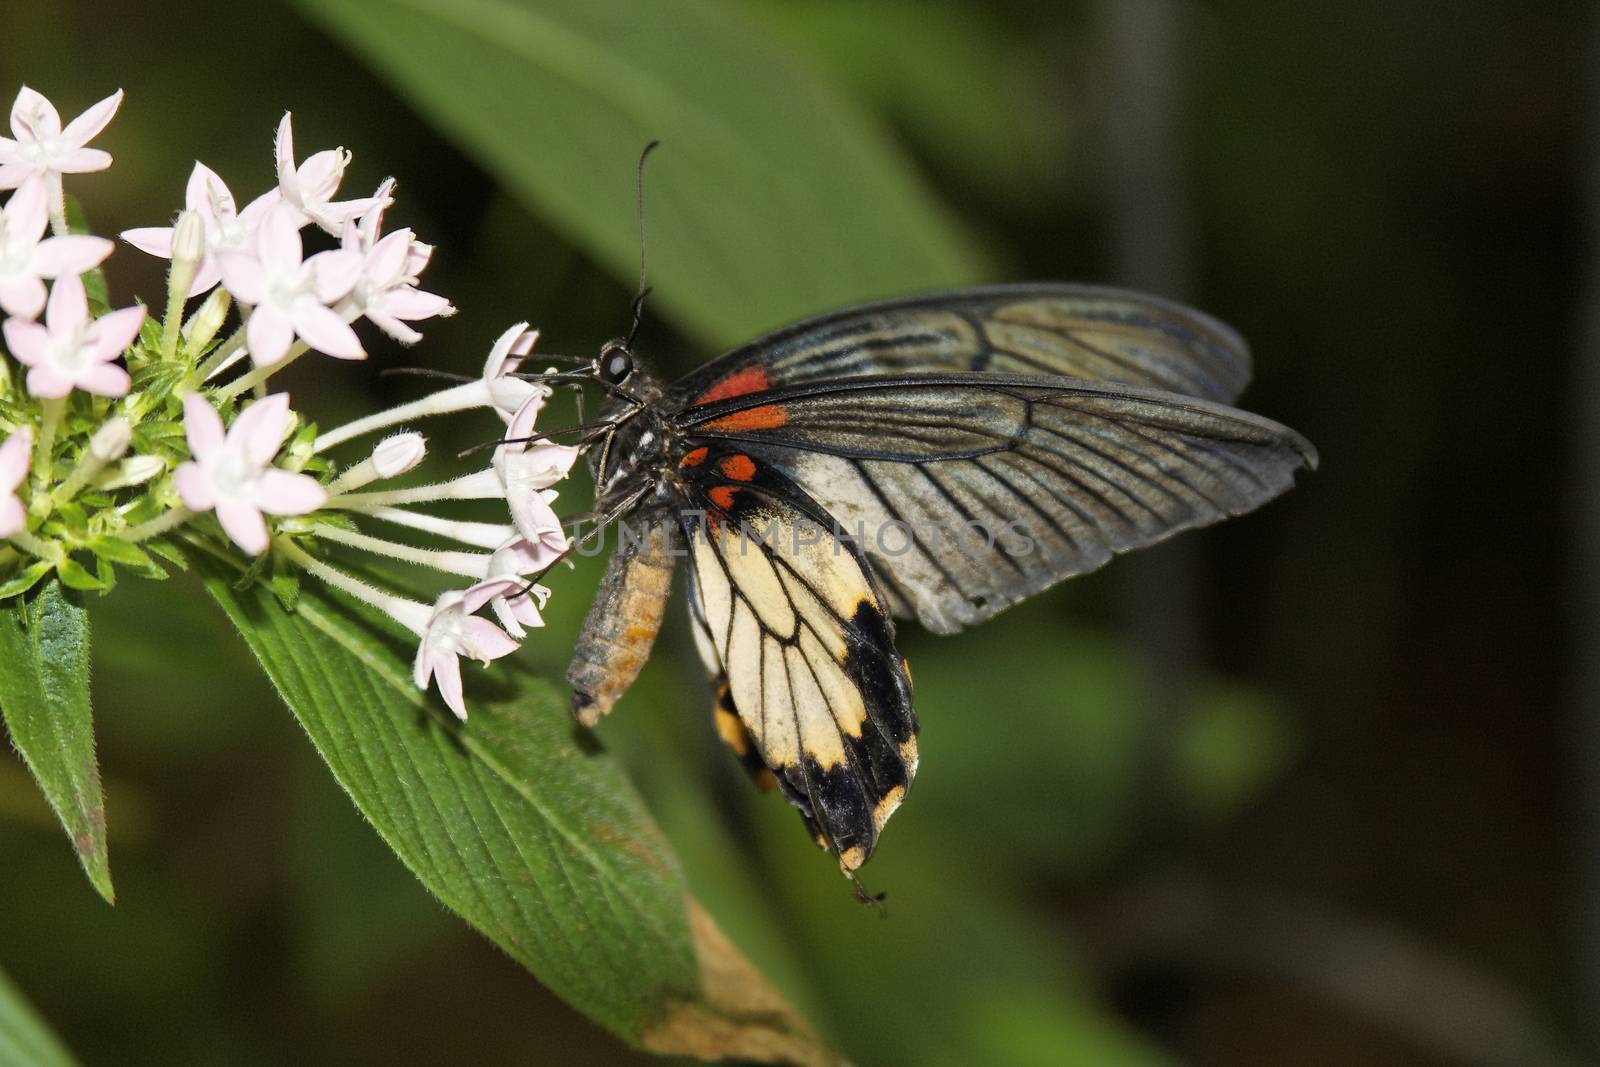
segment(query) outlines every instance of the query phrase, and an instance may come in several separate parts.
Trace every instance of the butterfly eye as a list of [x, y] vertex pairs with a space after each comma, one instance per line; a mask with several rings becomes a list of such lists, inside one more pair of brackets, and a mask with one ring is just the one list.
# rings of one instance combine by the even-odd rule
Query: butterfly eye
[[598, 371], [602, 380], [612, 384], [620, 384], [630, 376], [633, 370], [633, 362], [631, 354], [626, 347], [618, 343], [612, 343], [603, 349], [598, 361]]

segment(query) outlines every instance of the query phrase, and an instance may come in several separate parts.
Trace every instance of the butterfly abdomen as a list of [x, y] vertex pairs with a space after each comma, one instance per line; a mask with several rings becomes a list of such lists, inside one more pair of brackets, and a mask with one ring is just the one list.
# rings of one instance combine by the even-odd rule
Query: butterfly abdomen
[[618, 528], [619, 543], [612, 557], [596, 599], [587, 616], [566, 676], [573, 688], [572, 711], [579, 721], [590, 727], [606, 714], [638, 675], [650, 653], [669, 596], [674, 559], [670, 551], [676, 530], [670, 517], [657, 513], [640, 515]]

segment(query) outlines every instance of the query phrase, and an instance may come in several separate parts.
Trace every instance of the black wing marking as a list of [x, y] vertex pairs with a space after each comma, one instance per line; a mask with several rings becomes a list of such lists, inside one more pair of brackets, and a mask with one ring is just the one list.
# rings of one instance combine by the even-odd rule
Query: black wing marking
[[892, 625], [863, 556], [851, 545], [833, 535], [827, 515], [786, 476], [736, 450], [707, 447], [690, 452], [694, 464], [679, 469], [686, 496], [683, 525], [690, 544], [691, 612], [708, 670], [725, 679], [734, 710], [760, 757], [819, 843], [833, 851], [848, 872], [871, 856], [880, 830], [908, 791], [917, 767], [916, 730], [909, 678], [894, 648]]
[[859, 306], [797, 323], [763, 336], [706, 365], [674, 385], [667, 399], [668, 407], [681, 407], [742, 392], [860, 376], [974, 372], [1075, 377], [1158, 388], [1219, 401], [1230, 401], [1242, 391], [1250, 377], [1250, 356], [1244, 340], [1230, 327], [1198, 311], [1155, 296], [1104, 287], [1049, 283], [970, 288]]
[[[1297, 469], [1316, 466], [1316, 452], [1304, 438], [1278, 423], [1221, 405], [1161, 391], [1070, 379], [968, 374], [962, 375], [856, 378], [735, 397], [680, 412], [674, 420], [682, 432], [733, 444], [784, 471], [820, 501], [869, 556], [897, 614], [914, 616], [934, 632], [954, 632], [1064, 578], [1097, 568], [1116, 554], [1251, 510], [1289, 488]], [[902, 523], [925, 533], [908, 541]]]

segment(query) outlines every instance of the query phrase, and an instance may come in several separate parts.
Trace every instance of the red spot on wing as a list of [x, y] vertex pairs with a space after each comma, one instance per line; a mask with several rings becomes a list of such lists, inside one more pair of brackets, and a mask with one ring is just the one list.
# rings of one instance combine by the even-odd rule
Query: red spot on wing
[[697, 467], [703, 463], [707, 457], [708, 453], [708, 447], [702, 446], [692, 450], [684, 456], [680, 462], [680, 467]]
[[738, 481], [748, 481], [753, 478], [757, 470], [756, 465], [750, 457], [740, 454], [725, 457], [718, 463], [723, 474], [729, 478]]
[[718, 418], [703, 424], [703, 429], [711, 431], [730, 432], [738, 432], [778, 428], [786, 424], [787, 416], [782, 406], [777, 404], [766, 404], [740, 411]]
[[708, 495], [711, 500], [717, 507], [726, 512], [731, 510], [734, 504], [734, 494], [739, 491], [739, 487], [729, 486], [716, 486], [709, 490]]
[[757, 364], [736, 371], [719, 380], [694, 400], [694, 404], [704, 404], [766, 390], [770, 386], [764, 366]]

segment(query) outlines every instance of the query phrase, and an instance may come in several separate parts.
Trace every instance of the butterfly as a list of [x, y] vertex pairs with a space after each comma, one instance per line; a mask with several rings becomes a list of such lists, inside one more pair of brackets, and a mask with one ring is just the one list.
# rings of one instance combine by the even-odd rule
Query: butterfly
[[685, 559], [692, 630], [714, 688], [714, 728], [761, 788], [780, 790], [817, 841], [852, 879], [914, 782], [919, 760], [911, 671], [895, 648], [895, 620], [912, 619], [935, 634], [950, 634], [1126, 551], [1252, 510], [1291, 487], [1296, 471], [1318, 463], [1311, 443], [1286, 426], [1229, 406], [1250, 378], [1249, 349], [1232, 329], [1205, 314], [1151, 295], [1071, 284], [1021, 284], [964, 289], [849, 308], [770, 332], [668, 385], [653, 375], [626, 338], [607, 342], [582, 375], [608, 396], [586, 441], [596, 488], [597, 529], [614, 523], [620, 535], [568, 669], [574, 716], [591, 727], [610, 710], [642, 669], [663, 618], [676, 561]]

